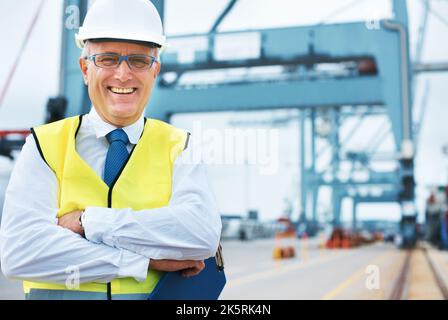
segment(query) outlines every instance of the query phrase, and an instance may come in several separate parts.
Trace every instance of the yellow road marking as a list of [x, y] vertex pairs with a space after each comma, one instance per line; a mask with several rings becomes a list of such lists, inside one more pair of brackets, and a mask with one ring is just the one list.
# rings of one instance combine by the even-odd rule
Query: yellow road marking
[[[322, 300], [330, 300], [337, 296], [338, 295], [356, 281], [364, 275], [365, 275], [366, 266], [364, 265], [363, 267], [350, 276], [348, 278], [333, 289], [324, 295], [321, 299]], [[386, 252], [378, 255], [373, 258], [367, 265], [371, 265], [372, 264], [376, 261], [381, 259], [390, 254], [393, 251], [388, 251]]]
[[350, 251], [335, 255], [330, 254], [321, 256], [317, 258], [306, 263], [301, 262], [294, 264], [280, 266], [277, 264], [274, 268], [262, 271], [252, 274], [231, 280], [229, 280], [227, 284], [229, 287], [233, 287], [245, 284], [259, 280], [277, 276], [285, 273], [316, 265], [343, 257], [356, 252], [353, 251]]

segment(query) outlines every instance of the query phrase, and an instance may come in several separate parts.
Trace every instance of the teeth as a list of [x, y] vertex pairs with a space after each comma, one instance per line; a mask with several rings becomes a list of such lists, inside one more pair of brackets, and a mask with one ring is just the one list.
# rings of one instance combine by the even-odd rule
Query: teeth
[[115, 93], [120, 94], [129, 94], [134, 92], [135, 90], [135, 88], [121, 88], [111, 87], [110, 90]]

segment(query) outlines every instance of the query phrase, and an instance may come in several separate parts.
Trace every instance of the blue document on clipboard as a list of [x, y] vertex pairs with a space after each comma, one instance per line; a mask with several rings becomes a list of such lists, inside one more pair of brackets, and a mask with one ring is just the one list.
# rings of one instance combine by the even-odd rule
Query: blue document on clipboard
[[205, 267], [198, 275], [188, 278], [182, 277], [180, 272], [168, 272], [163, 275], [152, 292], [150, 296], [149, 300], [217, 300], [223, 289], [226, 283], [226, 278], [224, 272], [224, 267], [221, 250], [221, 245], [216, 256], [204, 260]]

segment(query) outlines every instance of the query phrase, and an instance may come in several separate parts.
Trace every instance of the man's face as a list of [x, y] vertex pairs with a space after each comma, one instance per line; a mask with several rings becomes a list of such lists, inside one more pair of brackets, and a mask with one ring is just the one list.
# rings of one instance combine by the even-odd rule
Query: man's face
[[[160, 64], [156, 62], [149, 70], [137, 71], [130, 69], [126, 61], [123, 61], [117, 69], [108, 69], [97, 67], [93, 62], [80, 58], [80, 65], [84, 79], [88, 87], [89, 96], [96, 110], [102, 119], [107, 122], [118, 127], [123, 127], [131, 124], [137, 121], [143, 112], [148, 101], [156, 78], [160, 70]], [[121, 55], [143, 54], [157, 57], [157, 49], [137, 44], [122, 42], [103, 42], [95, 43], [89, 42], [89, 55], [104, 53], [115, 53]], [[133, 89], [133, 93], [113, 93], [118, 89]]]

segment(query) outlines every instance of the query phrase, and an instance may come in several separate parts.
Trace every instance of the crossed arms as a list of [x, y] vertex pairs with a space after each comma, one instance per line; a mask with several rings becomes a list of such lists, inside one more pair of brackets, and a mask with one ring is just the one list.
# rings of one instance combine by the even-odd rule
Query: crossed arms
[[35, 281], [65, 284], [68, 268], [75, 266], [80, 270], [80, 282], [108, 282], [115, 278], [132, 277], [141, 282], [146, 278], [148, 268], [165, 271], [183, 270], [184, 276], [191, 276], [201, 271], [203, 267], [202, 260], [214, 255], [218, 247], [221, 228], [221, 223], [215, 200], [207, 181], [205, 166], [199, 162], [175, 166], [173, 180], [173, 191], [169, 205], [163, 208], [135, 211], [130, 209], [86, 208], [83, 220], [85, 238], [65, 224], [69, 218], [59, 220], [55, 219], [58, 208], [58, 181], [54, 174], [40, 157], [33, 138], [29, 136], [12, 173], [6, 194], [0, 233], [0, 250], [2, 272], [8, 277]]

